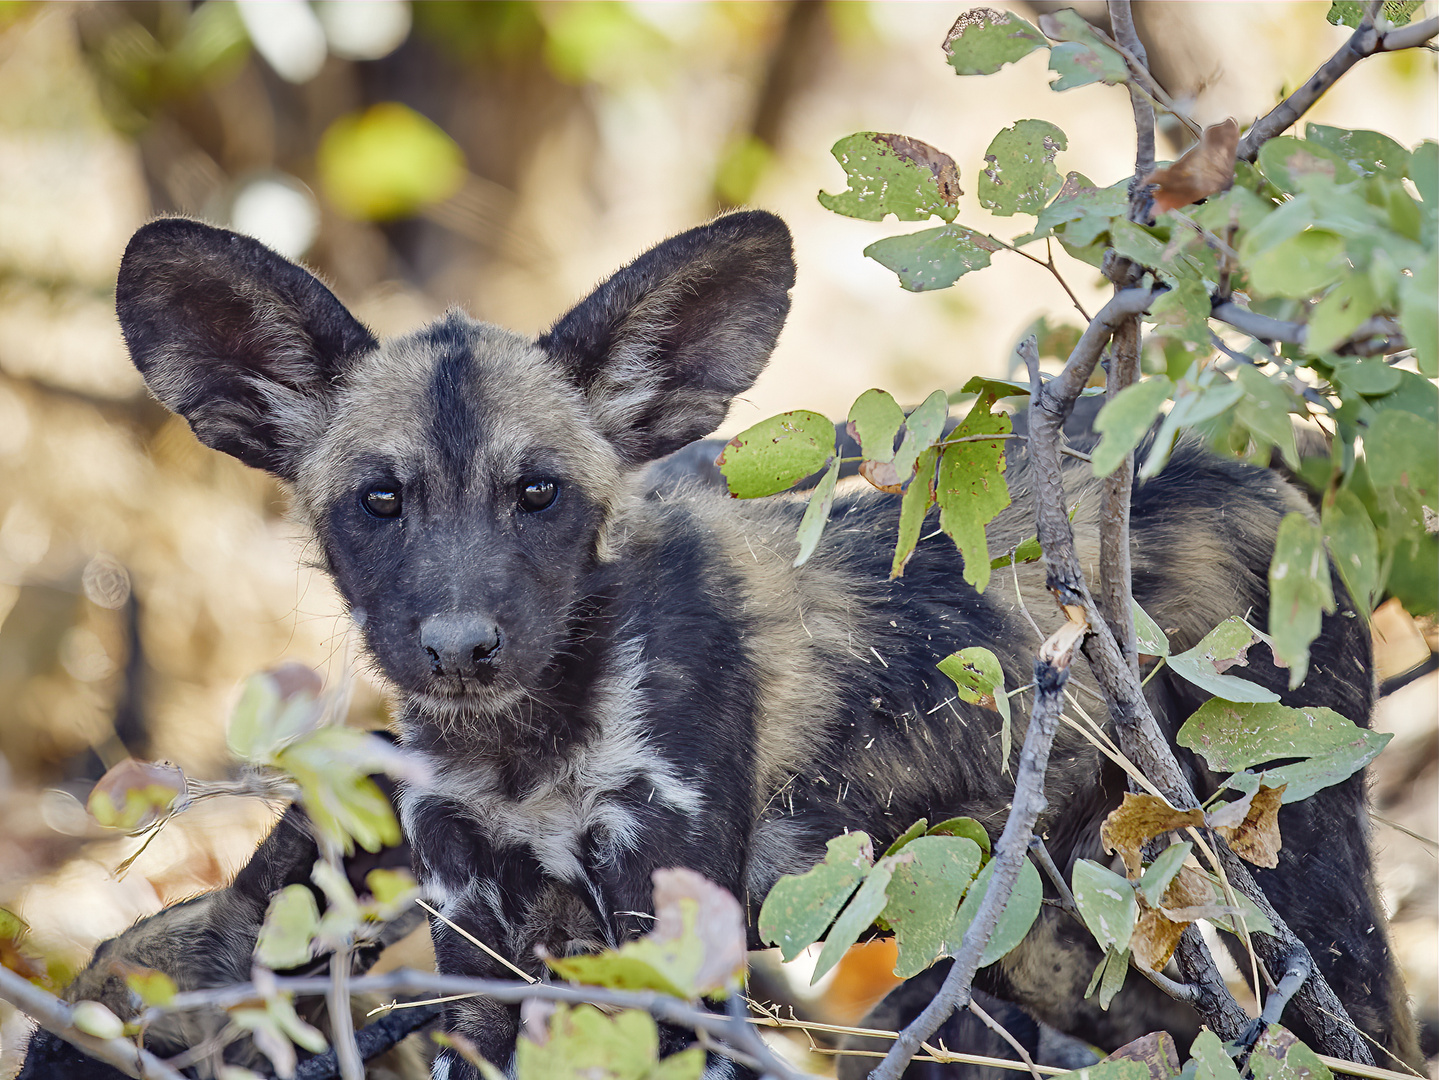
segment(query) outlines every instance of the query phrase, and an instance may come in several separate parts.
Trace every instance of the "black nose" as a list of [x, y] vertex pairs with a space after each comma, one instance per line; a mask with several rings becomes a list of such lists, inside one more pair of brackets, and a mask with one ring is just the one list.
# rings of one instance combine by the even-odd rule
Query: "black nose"
[[463, 677], [474, 675], [487, 668], [500, 648], [501, 636], [498, 626], [486, 617], [468, 614], [443, 614], [427, 617], [420, 627], [420, 643], [429, 655], [435, 675]]

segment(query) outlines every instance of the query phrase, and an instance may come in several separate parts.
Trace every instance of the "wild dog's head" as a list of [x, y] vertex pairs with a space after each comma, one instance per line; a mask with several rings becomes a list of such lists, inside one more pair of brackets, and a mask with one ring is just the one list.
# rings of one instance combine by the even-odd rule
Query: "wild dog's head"
[[330, 570], [383, 670], [402, 688], [439, 706], [495, 709], [532, 690], [561, 646], [587, 571], [608, 556], [608, 527], [633, 471], [716, 428], [734, 396], [753, 385], [786, 319], [794, 270], [788, 229], [770, 213], [746, 212], [727, 216], [663, 242], [614, 275], [535, 342], [453, 312], [411, 335], [379, 343], [315, 277], [246, 237], [187, 220], [161, 219], [138, 230], [125, 253], [117, 286], [118, 315], [133, 360], [160, 401], [186, 418], [201, 441], [290, 482], [298, 512], [317, 535]]

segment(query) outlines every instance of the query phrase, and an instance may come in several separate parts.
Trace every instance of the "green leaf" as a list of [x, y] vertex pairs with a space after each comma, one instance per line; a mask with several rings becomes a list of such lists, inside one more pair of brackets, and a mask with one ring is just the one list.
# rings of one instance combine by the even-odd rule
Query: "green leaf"
[[916, 292], [947, 288], [968, 272], [990, 266], [990, 254], [1003, 246], [986, 235], [958, 225], [947, 226], [879, 240], [866, 247], [863, 253], [895, 273], [904, 289]]
[[175, 982], [167, 973], [148, 968], [126, 970], [124, 977], [125, 984], [146, 1006], [168, 1006], [179, 991]]
[[1272, 445], [1277, 446], [1291, 468], [1299, 468], [1299, 455], [1290, 412], [1295, 403], [1293, 395], [1281, 384], [1249, 365], [1241, 365], [1237, 372], [1237, 380], [1245, 394], [1234, 410], [1235, 418], [1249, 430], [1261, 448]]
[[273, 722], [280, 705], [280, 694], [272, 678], [262, 673], [251, 676], [244, 685], [240, 698], [231, 715], [227, 735], [227, 743], [232, 754], [244, 761], [261, 762], [267, 759], [273, 748]]
[[1380, 559], [1378, 534], [1363, 503], [1352, 490], [1345, 488], [1337, 491], [1325, 501], [1321, 517], [1321, 525], [1333, 564], [1355, 604], [1366, 615], [1371, 611], [1380, 587]]
[[901, 978], [909, 978], [928, 967], [943, 954], [947, 932], [953, 921], [960, 901], [980, 867], [981, 850], [972, 839], [949, 836], [924, 836], [913, 840], [904, 850], [904, 857], [897, 859], [893, 876], [888, 886], [883, 918], [895, 930], [898, 955], [894, 974]]
[[870, 389], [855, 400], [849, 412], [847, 425], [850, 435], [859, 443], [865, 459], [883, 462], [893, 461], [895, 452], [895, 439], [906, 418], [904, 412], [891, 395], [880, 389]]
[[439, 126], [409, 107], [395, 102], [381, 102], [360, 113], [350, 113], [334, 121], [320, 137], [315, 162], [321, 186], [330, 202], [345, 215], [363, 221], [385, 221], [412, 216], [423, 208], [444, 201], [459, 191], [469, 176], [463, 151]]
[[1190, 1054], [1196, 1066], [1194, 1080], [1240, 1080], [1240, 1074], [1234, 1061], [1226, 1051], [1223, 1044], [1217, 1035], [1205, 1027], [1196, 1037], [1191, 1045]]
[[991, 851], [991, 842], [987, 832], [981, 824], [973, 818], [963, 816], [945, 820], [928, 829], [928, 835], [966, 837], [974, 841], [988, 857]]
[[1424, 140], [1412, 151], [1409, 169], [1409, 177], [1413, 181], [1430, 213], [1434, 212], [1439, 202], [1439, 143], [1434, 140]]
[[935, 502], [935, 474], [939, 451], [932, 447], [921, 452], [915, 474], [901, 499], [900, 518], [896, 549], [891, 570], [891, 579], [900, 577], [917, 544], [925, 517]]
[[1351, 166], [1342, 154], [1331, 149], [1322, 142], [1313, 142], [1289, 136], [1281, 136], [1269, 140], [1259, 150], [1258, 165], [1268, 180], [1283, 191], [1296, 194], [1307, 189], [1308, 178], [1314, 177], [1340, 184], [1353, 182], [1362, 176], [1362, 172]]
[[810, 498], [797, 533], [799, 549], [793, 564], [796, 568], [802, 566], [813, 553], [819, 541], [833, 504], [841, 461], [836, 457], [817, 484]]
[[258, 935], [255, 950], [256, 959], [268, 968], [278, 970], [298, 967], [310, 961], [313, 939], [319, 928], [320, 916], [315, 896], [307, 885], [293, 884], [284, 888], [271, 899], [266, 916]]
[[[1266, 1028], [1256, 1044], [1249, 1058], [1249, 1071], [1255, 1080], [1333, 1080], [1332, 1073], [1315, 1052], [1282, 1027], [1276, 1024]], [[1385, 3], [1386, 9], [1393, 5]]]
[[1201, 279], [1181, 278], [1152, 304], [1146, 317], [1155, 323], [1155, 335], [1178, 341], [1208, 352], [1213, 349], [1210, 326], [1208, 321], [1212, 306], [1209, 290]]
[[1017, 564], [1025, 564], [1039, 561], [1043, 555], [1037, 536], [1033, 536], [1017, 545], [1013, 552], [991, 559], [991, 569], [999, 569]]
[[1347, 269], [1344, 261], [1345, 245], [1342, 237], [1331, 231], [1315, 228], [1298, 234], [1255, 256], [1249, 265], [1250, 281], [1263, 294], [1300, 299], [1306, 298], [1340, 279]]
[[706, 1051], [698, 1046], [693, 1046], [662, 1059], [646, 1076], [644, 1080], [701, 1080], [706, 1066]]
[[1174, 842], [1157, 856], [1152, 863], [1143, 873], [1137, 887], [1151, 907], [1158, 907], [1162, 896], [1182, 867], [1193, 848], [1192, 842]]
[[1161, 423], [1148, 455], [1138, 471], [1139, 478], [1148, 478], [1158, 474], [1167, 462], [1180, 432], [1183, 428], [1199, 424], [1225, 413], [1236, 405], [1244, 396], [1243, 385], [1236, 381], [1230, 382], [1211, 368], [1200, 377], [1209, 381], [1177, 395], [1173, 406]]
[[132, 832], [145, 828], [170, 813], [178, 804], [183, 805], [187, 790], [186, 778], [179, 768], [168, 763], [141, 761], [131, 758], [124, 758], [108, 770], [93, 787], [87, 800], [86, 809], [94, 820], [102, 826]]
[[825, 208], [842, 215], [878, 222], [891, 212], [900, 221], [923, 221], [934, 215], [951, 222], [956, 215], [959, 190], [958, 171], [952, 159], [924, 143], [903, 136], [862, 131], [837, 141], [831, 152], [848, 175], [848, 190], [836, 195], [821, 192], [818, 199]]
[[1090, 860], [1083, 859], [1076, 861], [1072, 876], [1072, 889], [1083, 920], [1101, 946], [1123, 952], [1127, 949], [1138, 914], [1138, 905], [1134, 888], [1125, 878]]
[[1021, 213], [1038, 215], [1063, 184], [1053, 163], [1057, 152], [1067, 148], [1067, 137], [1057, 126], [1041, 120], [1022, 120], [998, 133], [991, 142], [985, 154], [986, 166], [980, 178], [978, 192], [981, 205], [998, 215], [1005, 216]]
[[872, 867], [873, 855], [869, 837], [864, 832], [854, 832], [828, 841], [825, 859], [803, 874], [784, 876], [772, 887], [761, 908], [759, 922], [761, 941], [779, 946], [784, 961], [792, 960], [804, 949], [819, 939]]
[[1167, 280], [1197, 279], [1199, 274], [1196, 262], [1151, 229], [1123, 220], [1115, 220], [1110, 227], [1110, 246], [1117, 252], [1139, 265], [1160, 271]]
[[[978, 966], [982, 968], [999, 960], [1016, 947], [1028, 933], [1039, 913], [1043, 890], [1038, 872], [1029, 859], [1021, 862], [1018, 878], [992, 935], [981, 956]], [[945, 955], [954, 955], [959, 949], [992, 880], [997, 862], [992, 859], [981, 871], [962, 902], [946, 935]]]
[[1439, 293], [1439, 258], [1432, 253], [1423, 263], [1413, 268], [1412, 276], [1403, 280], [1400, 286], [1399, 321], [1407, 342], [1414, 348], [1416, 363], [1421, 374], [1431, 379], [1439, 376], [1439, 308], [1434, 299]]
[[[940, 507], [940, 525], [964, 556], [963, 577], [981, 593], [989, 581], [991, 573], [985, 526], [1011, 502], [1004, 474], [1006, 463], [1003, 438], [980, 442], [956, 442], [946, 446], [940, 459], [936, 497]], [[967, 417], [950, 435], [950, 440], [989, 434], [1009, 434], [1012, 424], [1006, 414], [989, 412], [994, 400], [990, 395], [982, 395], [975, 403]]]
[[[1331, 24], [1357, 28], [1360, 24], [1367, 6], [1366, 0], [1332, 0], [1326, 19]], [[1385, 0], [1383, 7], [1383, 17], [1395, 26], [1406, 25], [1412, 16], [1422, 5], [1422, 0]]]
[[797, 410], [769, 418], [747, 429], [729, 441], [716, 460], [732, 495], [739, 498], [751, 498], [771, 495], [788, 489], [801, 480], [826, 466], [835, 452], [835, 427], [828, 418], [816, 412]]
[[966, 702], [995, 708], [1002, 716], [1001, 743], [1001, 759], [1005, 772], [1009, 769], [1012, 735], [1010, 705], [1005, 690], [1004, 675], [998, 658], [989, 650], [982, 647], [968, 647], [952, 654], [939, 662], [938, 668], [954, 682], [959, 697]]
[[717, 988], [705, 980], [706, 945], [698, 931], [699, 899], [683, 896], [677, 902], [681, 920], [680, 934], [673, 936], [647, 935], [625, 943], [619, 949], [545, 960], [551, 969], [567, 980], [623, 990], [656, 990], [686, 999], [694, 999], [714, 993]]
[[948, 417], [949, 404], [947, 395], [942, 391], [934, 391], [916, 408], [908, 416], [905, 426], [905, 436], [894, 457], [894, 466], [897, 473], [904, 478], [914, 471], [920, 454], [940, 438]]
[[1376, 358], [1356, 359], [1337, 357], [1332, 380], [1344, 395], [1381, 396], [1389, 393], [1400, 387], [1403, 372]]
[[1328, 352], [1351, 336], [1358, 327], [1378, 310], [1378, 301], [1367, 274], [1351, 273], [1342, 280], [1311, 309], [1308, 320], [1305, 347], [1311, 355]]
[[1127, 180], [1103, 189], [1097, 188], [1079, 172], [1069, 172], [1053, 201], [1041, 210], [1033, 232], [1014, 239], [1014, 246], [1021, 246], [1063, 228], [1067, 241], [1082, 246], [1093, 242], [1108, 231], [1113, 221], [1124, 216], [1128, 207]]
[[927, 819], [921, 818], [903, 832], [884, 852], [884, 856], [894, 855], [912, 841], [921, 836], [927, 835]]
[[1122, 56], [1102, 41], [1089, 24], [1071, 8], [1040, 16], [1039, 24], [1044, 33], [1052, 39], [1064, 43], [1051, 48], [1050, 68], [1061, 76], [1050, 84], [1051, 90], [1060, 91], [1100, 81], [1112, 86], [1129, 80], [1129, 70]]
[[810, 984], [814, 984], [834, 967], [846, 952], [883, 912], [887, 902], [887, 891], [897, 861], [902, 855], [879, 859], [848, 904], [836, 919], [817, 960]]
[[974, 8], [962, 13], [951, 29], [943, 47], [951, 67], [960, 75], [988, 75], [1040, 48], [1047, 47], [1047, 42], [1035, 27], [1012, 13], [986, 8]]
[[1166, 635], [1163, 631], [1140, 606], [1137, 601], [1131, 599], [1131, 605], [1136, 634], [1138, 650], [1141, 654], [1166, 657], [1170, 655], [1170, 645]]
[[274, 766], [291, 775], [300, 786], [302, 802], [317, 832], [352, 851], [355, 843], [372, 853], [401, 842], [400, 830], [390, 802], [368, 774], [392, 767], [392, 749], [374, 735], [354, 729], [331, 727], [316, 730], [274, 754]]
[[1364, 436], [1365, 457], [1371, 481], [1376, 488], [1397, 487], [1408, 489], [1432, 507], [1439, 487], [1439, 430], [1434, 423], [1411, 412], [1387, 408], [1378, 414]]
[[1100, 981], [1098, 998], [1101, 1008], [1107, 1010], [1113, 999], [1122, 988], [1129, 968], [1130, 951], [1126, 949], [1121, 951], [1110, 949], [1107, 953], [1105, 967]]
[[1393, 736], [1363, 729], [1332, 710], [1320, 707], [1292, 708], [1277, 704], [1238, 705], [1216, 699], [1207, 702], [1182, 725], [1176, 736], [1178, 743], [1199, 753], [1215, 772], [1237, 771], [1224, 782], [1240, 792], [1256, 790], [1262, 776], [1243, 771], [1273, 760], [1300, 758], [1298, 762], [1262, 772], [1263, 783], [1271, 787], [1288, 784], [1281, 801], [1285, 804], [1299, 801], [1319, 790], [1347, 778], [1374, 758]]
[[1290, 688], [1298, 687], [1307, 672], [1309, 644], [1319, 635], [1322, 613], [1336, 610], [1321, 531], [1301, 513], [1291, 511], [1281, 522], [1269, 571], [1270, 595], [1269, 630], [1276, 657], [1290, 667]]
[[1231, 616], [1213, 629], [1192, 649], [1169, 657], [1168, 663], [1175, 672], [1197, 686], [1225, 700], [1237, 702], [1278, 702], [1281, 696], [1258, 684], [1224, 672], [1233, 666], [1247, 666], [1247, 650], [1262, 637], [1239, 616]]
[[1174, 383], [1162, 374], [1130, 385], [1103, 406], [1094, 421], [1094, 428], [1104, 436], [1091, 454], [1093, 474], [1097, 478], [1106, 477], [1116, 469], [1134, 449], [1155, 420], [1161, 406], [1174, 390]]

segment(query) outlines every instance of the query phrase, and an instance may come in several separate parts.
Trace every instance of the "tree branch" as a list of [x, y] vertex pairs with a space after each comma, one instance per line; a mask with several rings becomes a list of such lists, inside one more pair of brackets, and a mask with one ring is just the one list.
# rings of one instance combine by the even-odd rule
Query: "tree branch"
[[[1279, 320], [1249, 310], [1232, 301], [1224, 301], [1213, 306], [1211, 317], [1262, 341], [1280, 341], [1303, 346], [1307, 340], [1307, 325], [1303, 322]], [[1370, 356], [1400, 351], [1409, 347], [1398, 325], [1391, 316], [1379, 315], [1366, 320], [1343, 342], [1330, 351], [1357, 356]]]
[[969, 1005], [972, 981], [985, 949], [1016, 883], [1038, 815], [1048, 806], [1043, 791], [1049, 753], [1058, 724], [1073, 651], [1085, 629], [1084, 624], [1070, 620], [1041, 646], [1035, 665], [1035, 702], [1021, 752], [1011, 810], [996, 848], [993, 877], [939, 992], [918, 1017], [902, 1031], [880, 1064], [870, 1074], [871, 1080], [898, 1080], [916, 1053], [956, 1008]]
[[[1030, 447], [1037, 505], [1038, 533], [1047, 569], [1047, 585], [1065, 608], [1080, 607], [1092, 630], [1082, 648], [1104, 694], [1123, 752], [1177, 809], [1200, 805], [1146, 702], [1137, 675], [1125, 659], [1087, 587], [1075, 549], [1072, 529], [1065, 510], [1063, 480], [1058, 449], [1062, 428], [1104, 345], [1103, 316], [1125, 296], [1141, 290], [1124, 290], [1113, 299], [1082, 337], [1061, 375], [1041, 386], [1036, 357], [1032, 363], [1035, 386], [1031, 406]], [[1374, 1063], [1371, 1053], [1326, 981], [1316, 973], [1296, 996], [1308, 1025], [1320, 1036], [1320, 1050], [1366, 1064]], [[1282, 968], [1295, 949], [1306, 949], [1273, 908], [1249, 872], [1218, 836], [1212, 839], [1225, 873], [1234, 887], [1254, 901], [1275, 928], [1275, 936], [1257, 935], [1256, 950], [1273, 967]], [[1197, 969], [1185, 978], [1202, 986], [1205, 980]], [[1223, 1014], [1215, 1014], [1216, 1027], [1222, 1022]]]
[[7, 968], [0, 966], [0, 997], [36, 1020], [42, 1027], [82, 1050], [93, 1058], [111, 1065], [128, 1076], [145, 1080], [185, 1080], [182, 1074], [167, 1065], [154, 1055], [124, 1038], [105, 1039], [84, 1033], [73, 1025], [73, 1006], [29, 982]]
[[1439, 33], [1439, 16], [1380, 34], [1367, 18], [1340, 49], [1312, 75], [1308, 81], [1267, 114], [1253, 124], [1240, 141], [1236, 159], [1253, 162], [1263, 144], [1291, 126], [1328, 91], [1341, 76], [1363, 59], [1380, 52], [1393, 51], [1421, 46]]

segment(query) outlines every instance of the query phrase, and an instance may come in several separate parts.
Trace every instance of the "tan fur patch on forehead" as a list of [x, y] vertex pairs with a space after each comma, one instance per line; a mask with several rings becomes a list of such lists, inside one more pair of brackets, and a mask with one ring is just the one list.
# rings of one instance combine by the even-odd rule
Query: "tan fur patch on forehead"
[[[301, 512], [314, 513], [355, 479], [352, 474], [356, 460], [388, 460], [404, 474], [464, 488], [495, 479], [516, 480], [520, 471], [540, 460], [562, 469], [570, 480], [582, 482], [593, 501], [612, 505], [621, 485], [618, 457], [611, 445], [594, 430], [584, 397], [546, 353], [516, 334], [452, 311], [423, 330], [386, 342], [352, 371], [335, 402], [324, 433], [300, 469], [295, 489]], [[454, 436], [447, 442], [436, 435], [447, 430]]]

